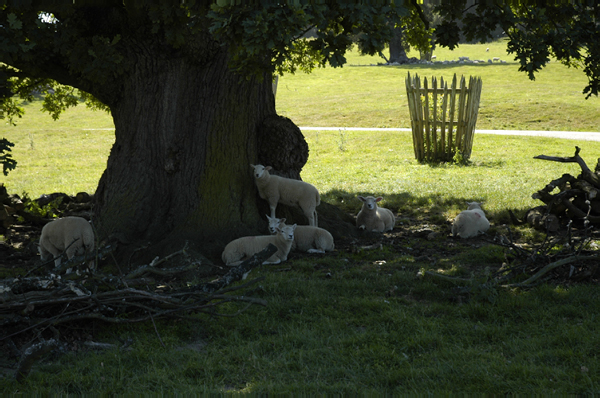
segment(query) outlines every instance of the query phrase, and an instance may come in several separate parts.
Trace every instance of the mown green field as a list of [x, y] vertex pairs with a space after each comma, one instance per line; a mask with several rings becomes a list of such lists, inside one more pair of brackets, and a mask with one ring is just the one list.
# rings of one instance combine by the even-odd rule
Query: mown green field
[[[581, 155], [592, 168], [600, 155], [600, 143], [549, 138], [476, 135], [470, 166], [420, 164], [415, 160], [409, 132], [305, 131], [311, 154], [301, 176], [318, 187], [324, 200], [355, 214], [360, 206], [356, 194], [378, 194], [384, 196], [383, 206], [393, 209], [399, 218], [393, 241], [376, 250], [339, 250], [326, 256], [293, 254], [286, 264], [255, 268], [248, 278], [266, 277], [249, 295], [267, 300], [267, 307], [254, 306], [235, 318], [192, 314], [186, 318], [140, 325], [97, 327], [89, 338], [118, 345], [132, 338], [130, 349], [95, 351], [83, 349], [45, 356], [21, 385], [8, 376], [0, 378], [0, 390], [5, 394], [243, 394], [508, 394], [600, 394], [600, 291], [596, 281], [573, 284], [549, 280], [529, 290], [481, 284], [465, 287], [418, 274], [427, 270], [454, 276], [484, 275], [483, 269], [498, 270], [506, 260], [504, 247], [457, 241], [447, 236], [447, 221], [463, 209], [465, 200], [483, 200], [493, 226], [491, 233], [506, 233], [507, 210], [518, 212], [541, 203], [530, 195], [564, 173], [578, 174], [578, 165], [534, 160], [535, 155], [572, 156], [576, 144], [582, 148]], [[278, 85], [277, 110], [302, 126], [408, 127], [404, 88], [405, 73], [417, 71], [425, 76], [456, 72], [481, 75], [485, 84], [478, 128], [505, 128], [598, 131], [600, 115], [598, 99], [582, 100], [583, 73], [553, 63], [532, 83], [510, 63], [464, 67], [352, 66], [381, 62], [351, 54], [347, 67], [321, 69], [310, 75], [283, 76]], [[20, 165], [3, 180], [11, 192], [29, 192], [32, 197], [55, 191], [94, 191], [112, 144], [112, 123], [108, 115], [73, 108], [56, 123], [36, 112], [30, 112], [16, 127], [2, 126], [0, 134], [16, 143], [13, 154]], [[470, 56], [501, 56], [498, 43], [460, 47], [456, 54]], [[410, 232], [409, 227], [416, 218], [442, 234], [432, 240]], [[525, 244], [534, 244], [540, 235], [525, 227], [513, 229]], [[219, 310], [232, 314], [239, 308], [229, 303]], [[437, 59], [458, 58], [439, 50]], [[356, 246], [373, 243], [372, 238], [356, 241]], [[83, 327], [69, 333], [87, 334]], [[40, 104], [30, 104], [27, 110], [34, 111]]]
[[[329, 68], [317, 69], [309, 77], [301, 73], [283, 76], [278, 83], [277, 106], [279, 113], [292, 119], [300, 126], [363, 127], [411, 127], [406, 96], [405, 80], [409, 72], [430, 79], [434, 77], [450, 81], [455, 73], [458, 77], [481, 76], [483, 84], [477, 129], [585, 131], [600, 131], [600, 99], [596, 97], [586, 100], [582, 92], [587, 80], [581, 69], [570, 69], [552, 60], [531, 82], [525, 73], [518, 71], [518, 64], [506, 53], [504, 40], [484, 45], [461, 45], [453, 51], [442, 49], [434, 51], [438, 61], [455, 60], [466, 55], [472, 60], [485, 60], [483, 64], [471, 65], [447, 64], [423, 65], [375, 66], [385, 61], [379, 57], [359, 57], [355, 52], [348, 57], [348, 64], [342, 68]], [[507, 63], [486, 63], [494, 57], [499, 57]]]

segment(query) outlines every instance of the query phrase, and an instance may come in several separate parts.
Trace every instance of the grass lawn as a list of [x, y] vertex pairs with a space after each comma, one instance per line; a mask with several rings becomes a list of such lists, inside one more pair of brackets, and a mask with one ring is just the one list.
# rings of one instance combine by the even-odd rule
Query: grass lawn
[[[541, 203], [530, 196], [563, 173], [579, 174], [578, 165], [532, 159], [537, 155], [573, 156], [575, 144], [592, 170], [600, 154], [600, 143], [533, 137], [476, 135], [469, 166], [419, 164], [414, 158], [410, 132], [342, 131], [305, 131], [311, 154], [301, 176], [320, 190], [323, 200], [354, 214], [361, 208], [356, 194], [383, 195], [383, 205], [398, 214], [396, 229], [380, 249], [364, 250], [359, 246], [376, 242], [371, 236], [354, 243], [358, 250], [342, 247], [327, 256], [293, 254], [287, 263], [254, 269], [248, 278], [265, 277], [248, 295], [268, 301], [267, 307], [254, 306], [234, 318], [191, 314], [186, 318], [146, 324], [88, 328], [82, 325], [60, 330], [66, 335], [80, 337], [70, 342], [68, 353], [46, 355], [21, 385], [8, 376], [0, 377], [0, 390], [5, 394], [242, 394], [450, 394], [455, 393], [600, 394], [600, 290], [595, 279], [574, 285], [551, 279], [529, 290], [482, 283], [464, 286], [420, 275], [425, 270], [456, 276], [484, 275], [484, 269], [497, 270], [506, 260], [506, 249], [480, 240], [466, 241], [447, 237], [448, 221], [465, 207], [465, 201], [481, 200], [493, 226], [488, 236], [504, 233], [509, 208], [519, 213]], [[350, 54], [348, 67], [319, 69], [311, 75], [284, 76], [278, 84], [277, 110], [302, 126], [409, 127], [403, 80], [409, 70], [425, 76], [456, 73], [482, 75], [484, 85], [478, 129], [504, 128], [597, 131], [600, 123], [599, 99], [582, 100], [583, 73], [552, 63], [531, 83], [513, 63], [471, 66], [363, 66], [382, 61]], [[3, 180], [11, 193], [28, 192], [32, 197], [51, 192], [94, 191], [113, 141], [112, 119], [106, 114], [71, 108], [57, 123], [35, 111], [39, 104], [27, 105], [29, 113], [16, 127], [2, 126], [0, 134], [17, 144], [12, 153], [20, 165]], [[437, 60], [502, 56], [502, 42], [461, 47], [453, 53], [437, 52]], [[130, 348], [94, 351], [82, 347], [86, 338], [118, 345], [131, 338]], [[540, 234], [525, 226], [513, 229], [525, 245], [539, 242]], [[417, 218], [420, 225], [441, 233], [431, 240], [410, 230]], [[232, 315], [239, 308], [231, 302], [219, 310]]]

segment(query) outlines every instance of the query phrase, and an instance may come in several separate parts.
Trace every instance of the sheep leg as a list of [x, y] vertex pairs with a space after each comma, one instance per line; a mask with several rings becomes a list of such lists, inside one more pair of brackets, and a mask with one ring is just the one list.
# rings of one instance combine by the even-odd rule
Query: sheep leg
[[61, 264], [61, 251], [56, 249], [53, 247], [51, 247], [48, 251], [52, 256], [54, 258], [55, 268], [58, 268]]
[[279, 259], [275, 260], [277, 261], [268, 261], [268, 260], [263, 262], [262, 264], [264, 265], [273, 264], [278, 264], [282, 261]]
[[312, 248], [307, 251], [309, 253], [313, 253], [324, 254], [325, 252], [325, 250], [321, 249], [314, 249]]
[[75, 238], [67, 247], [66, 252], [68, 260], [72, 258], [76, 255], [80, 255], [84, 254], [84, 250], [80, 243], [78, 242], [81, 238]]
[[271, 214], [271, 218], [276, 218], [276, 212], [277, 202], [273, 203], [269, 203]]
[[307, 217], [309, 225], [312, 226], [317, 226], [316, 215], [316, 210], [314, 210], [302, 208], [303, 211], [305, 216]]

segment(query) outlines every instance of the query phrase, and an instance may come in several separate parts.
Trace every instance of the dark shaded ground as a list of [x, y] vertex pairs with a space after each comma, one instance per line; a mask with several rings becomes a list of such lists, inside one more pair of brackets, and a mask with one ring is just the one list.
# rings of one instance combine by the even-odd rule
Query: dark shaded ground
[[[538, 242], [530, 243], [517, 227], [512, 227], [510, 235], [506, 226], [493, 226], [486, 235], [471, 239], [453, 238], [450, 233], [450, 222], [440, 223], [440, 217], [414, 217], [402, 215], [402, 221], [398, 220], [393, 231], [386, 233], [359, 232], [354, 225], [354, 216], [342, 212], [333, 206], [325, 204], [319, 208], [320, 225], [334, 234], [336, 251], [322, 255], [294, 252], [289, 255], [289, 260], [320, 259], [318, 267], [328, 267], [322, 258], [338, 259], [342, 252], [349, 256], [356, 254], [359, 260], [362, 253], [386, 249], [385, 257], [389, 262], [395, 257], [405, 257], [427, 269], [435, 270], [447, 268], [453, 261], [465, 268], [465, 274], [482, 272], [486, 266], [490, 266], [492, 272], [496, 272], [505, 262], [519, 272], [532, 274], [552, 262], [570, 254], [560, 237], [569, 236], [564, 228], [552, 235], [558, 242], [551, 251], [542, 244], [543, 238]], [[5, 239], [0, 242], [0, 279], [25, 275], [40, 266], [41, 262], [36, 247], [44, 222], [18, 221], [4, 231]], [[554, 269], [544, 280], [557, 284], [589, 283], [598, 284], [600, 276], [600, 263], [597, 252], [587, 249], [579, 254], [596, 256], [596, 258], [574, 262]], [[61, 350], [75, 351], [95, 349], [88, 344], [94, 340], [95, 322], [87, 322], [79, 328], [66, 325], [44, 328], [40, 335], [47, 339], [55, 336], [61, 340]], [[0, 335], [0, 376], [13, 374], [23, 348], [41, 336], [28, 333], [6, 339]], [[582, 240], [578, 237], [587, 236], [591, 242], [589, 249], [600, 246], [600, 231], [596, 229], [586, 231], [574, 228], [570, 233], [576, 243]], [[70, 209], [66, 204], [61, 215], [81, 215], [87, 218], [91, 214], [85, 206], [73, 204]], [[205, 270], [206, 278], [214, 278], [227, 272], [228, 268], [219, 263]], [[505, 254], [503, 260], [496, 254], [481, 254], [487, 247], [501, 247]], [[43, 275], [52, 271], [51, 267], [39, 268], [31, 275]], [[287, 217], [293, 222], [298, 216], [290, 209]], [[524, 251], [519, 254], [508, 247], [511, 243]], [[536, 253], [535, 262], [524, 253]], [[498, 244], [499, 236], [504, 236], [505, 245]]]

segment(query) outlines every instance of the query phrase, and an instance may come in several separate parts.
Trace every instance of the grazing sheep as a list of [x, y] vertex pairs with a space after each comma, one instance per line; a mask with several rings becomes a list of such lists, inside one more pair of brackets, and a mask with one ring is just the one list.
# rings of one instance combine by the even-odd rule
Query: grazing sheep
[[490, 224], [481, 208], [482, 203], [474, 202], [467, 202], [468, 206], [468, 209], [461, 212], [455, 219], [452, 226], [452, 234], [454, 237], [459, 236], [462, 238], [469, 238], [477, 236], [486, 232], [490, 228]]
[[318, 216], [315, 208], [320, 204], [320, 196], [318, 190], [311, 184], [298, 180], [272, 175], [268, 171], [272, 169], [270, 166], [256, 165], [250, 165], [254, 170], [254, 174], [256, 185], [258, 189], [260, 197], [268, 201], [271, 212], [271, 217], [275, 218], [277, 204], [280, 203], [287, 205], [300, 207], [305, 215], [308, 219], [310, 226], [318, 226]]
[[356, 224], [358, 228], [370, 231], [377, 232], [392, 231], [395, 225], [395, 217], [392, 211], [388, 209], [378, 207], [377, 202], [381, 201], [383, 197], [377, 197], [369, 196], [367, 197], [357, 196], [363, 202], [363, 206], [357, 216]]
[[242, 237], [234, 240], [227, 244], [222, 254], [222, 259], [225, 264], [231, 266], [238, 265], [255, 254], [261, 251], [270, 244], [276, 245], [278, 251], [262, 263], [265, 264], [277, 264], [281, 262], [286, 261], [294, 239], [294, 232], [296, 224], [276, 229], [276, 235], [252, 236]]
[[[334, 240], [332, 235], [327, 230], [317, 227], [300, 225], [295, 228], [294, 239], [291, 249], [311, 253], [323, 253], [334, 250]], [[277, 228], [283, 228], [285, 225], [285, 218], [272, 218], [267, 215], [267, 218], [269, 222], [269, 230], [272, 234], [276, 233]]]
[[47, 223], [42, 229], [39, 245], [39, 250], [42, 261], [46, 261], [55, 258], [55, 267], [60, 266], [61, 262], [59, 255], [65, 250], [69, 260], [77, 255], [92, 254], [95, 246], [93, 229], [88, 221], [81, 217], [64, 217]]

